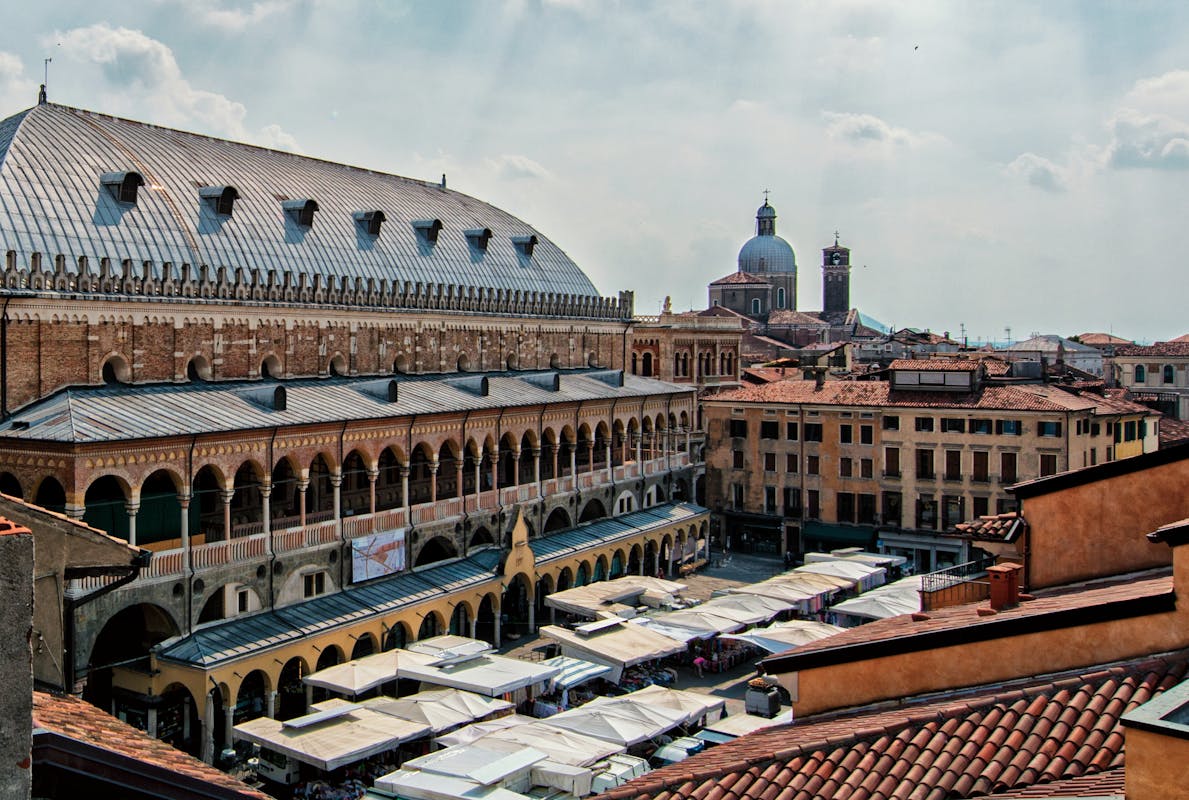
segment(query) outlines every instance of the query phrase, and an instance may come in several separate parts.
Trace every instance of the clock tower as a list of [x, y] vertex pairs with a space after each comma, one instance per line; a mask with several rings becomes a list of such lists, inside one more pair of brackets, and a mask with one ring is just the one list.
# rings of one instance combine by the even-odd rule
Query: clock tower
[[834, 245], [823, 249], [823, 313], [827, 315], [834, 314], [846, 314], [850, 309], [849, 283], [850, 279], [850, 249], [840, 245], [836, 231]]

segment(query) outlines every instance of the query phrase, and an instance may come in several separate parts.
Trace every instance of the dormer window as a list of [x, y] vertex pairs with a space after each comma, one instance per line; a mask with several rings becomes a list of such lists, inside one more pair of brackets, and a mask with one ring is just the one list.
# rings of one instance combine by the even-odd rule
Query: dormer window
[[471, 246], [479, 251], [486, 252], [488, 244], [493, 234], [489, 228], [478, 228], [464, 230], [464, 234]]
[[413, 220], [411, 223], [419, 237], [425, 242], [429, 244], [436, 244], [438, 236], [443, 227], [442, 222], [438, 219], [429, 219], [427, 220]]
[[313, 199], [298, 199], [296, 200], [287, 200], [282, 202], [282, 207], [285, 213], [291, 217], [298, 226], [305, 228], [312, 228], [314, 213], [319, 210], [318, 204]]
[[232, 216], [234, 203], [239, 197], [237, 190], [230, 186], [204, 186], [199, 189], [199, 195], [201, 200], [209, 204], [217, 215], [228, 217]]
[[375, 210], [373, 211], [357, 211], [353, 213], [353, 217], [357, 224], [366, 231], [369, 236], [376, 237], [379, 235], [382, 223], [386, 222], [386, 217], [382, 211]]
[[518, 252], [524, 256], [530, 258], [532, 257], [533, 251], [538, 242], [538, 238], [534, 235], [529, 235], [525, 236], [515, 236], [511, 237], [511, 241]]
[[130, 205], [135, 205], [137, 201], [137, 192], [139, 187], [145, 185], [145, 181], [140, 173], [133, 171], [104, 173], [100, 179], [101, 183], [112, 195], [118, 202]]

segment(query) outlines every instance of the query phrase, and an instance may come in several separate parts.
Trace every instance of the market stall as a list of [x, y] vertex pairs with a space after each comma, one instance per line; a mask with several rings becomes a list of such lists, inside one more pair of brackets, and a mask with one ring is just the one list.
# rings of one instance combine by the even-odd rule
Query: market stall
[[686, 717], [685, 713], [668, 709], [642, 706], [633, 702], [619, 703], [609, 702], [604, 705], [588, 704], [582, 707], [568, 710], [552, 717], [548, 721], [549, 727], [560, 728], [596, 738], [628, 748], [648, 741], [682, 724]]
[[568, 629], [556, 626], [545, 626], [539, 630], [543, 636], [559, 643], [563, 654], [612, 667], [612, 672], [607, 675], [608, 680], [619, 683], [625, 668], [638, 664], [687, 652], [685, 643], [632, 623], [607, 621], [612, 623], [585, 631]]
[[826, 575], [847, 579], [852, 582], [854, 589], [860, 592], [865, 592], [883, 584], [886, 580], [887, 570], [882, 567], [873, 566], [855, 561], [834, 560], [806, 564], [792, 571], [796, 573], [808, 573]]
[[871, 620], [882, 619], [921, 611], [920, 590], [921, 576], [911, 576], [895, 582], [881, 586], [831, 607], [830, 612], [844, 627], [851, 627]]
[[303, 682], [308, 685], [323, 688], [350, 697], [355, 697], [388, 682], [396, 680], [398, 672], [398, 655], [396, 651], [388, 651], [367, 656], [320, 670], [304, 677]]
[[772, 653], [783, 652], [804, 644], [841, 632], [844, 628], [814, 620], [792, 620], [784, 622], [779, 622], [763, 628], [756, 628], [736, 634], [727, 634], [720, 638], [744, 642]]
[[673, 603], [679, 594], [687, 588], [684, 584], [646, 576], [625, 576], [613, 580], [597, 582], [553, 593], [545, 597], [545, 605], [573, 615], [593, 620], [606, 613], [627, 618], [634, 617], [639, 606], [661, 607]]
[[674, 689], [656, 685], [652, 685], [619, 697], [609, 698], [597, 698], [583, 708], [617, 705], [630, 702], [645, 707], [665, 709], [684, 714], [685, 718], [681, 724], [685, 726], [702, 726], [707, 718], [717, 718], [725, 710], [725, 700], [705, 693]]

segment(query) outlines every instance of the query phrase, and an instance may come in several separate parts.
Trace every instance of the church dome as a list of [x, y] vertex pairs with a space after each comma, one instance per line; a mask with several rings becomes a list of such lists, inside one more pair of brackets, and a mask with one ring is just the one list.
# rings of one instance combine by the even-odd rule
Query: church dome
[[756, 216], [756, 235], [744, 244], [738, 255], [738, 271], [751, 273], [780, 272], [796, 272], [795, 255], [790, 243], [775, 234], [776, 211], [766, 200], [758, 210]]

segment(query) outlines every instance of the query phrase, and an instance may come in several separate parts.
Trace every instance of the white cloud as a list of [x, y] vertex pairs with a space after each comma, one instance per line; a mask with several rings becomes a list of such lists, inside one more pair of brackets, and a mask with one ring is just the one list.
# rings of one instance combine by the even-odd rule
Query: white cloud
[[53, 40], [62, 43], [62, 51], [74, 60], [100, 66], [104, 78], [122, 94], [154, 108], [156, 123], [198, 128], [224, 137], [296, 150], [296, 140], [276, 125], [270, 125], [255, 135], [244, 125], [247, 114], [245, 106], [218, 93], [196, 88], [185, 78], [171, 48], [137, 30], [100, 24], [54, 34]]
[[523, 155], [506, 154], [494, 159], [488, 159], [488, 163], [496, 172], [497, 177], [507, 180], [524, 179], [547, 179], [551, 177], [551, 173], [543, 166], [537, 162]]
[[273, 16], [289, 10], [294, 4], [293, 0], [260, 0], [245, 8], [236, 7], [226, 8], [210, 2], [189, 2], [179, 3], [188, 14], [198, 19], [203, 24], [230, 32], [238, 33], [261, 24]]
[[1131, 109], [1123, 109], [1114, 116], [1109, 124], [1113, 140], [1107, 147], [1107, 163], [1116, 168], [1189, 169], [1189, 123], [1161, 114], [1147, 114]]
[[1155, 77], [1138, 80], [1123, 102], [1127, 107], [1149, 112], [1183, 116], [1189, 116], [1189, 70], [1174, 70]]
[[1024, 153], [1019, 156], [1005, 168], [1008, 174], [1024, 178], [1031, 185], [1050, 192], [1063, 192], [1067, 187], [1067, 180], [1065, 170], [1050, 160], [1032, 153]]
[[18, 57], [8, 52], [0, 51], [0, 102], [3, 108], [32, 106], [36, 101], [37, 84], [31, 79], [25, 76], [23, 64]]
[[828, 123], [826, 132], [831, 139], [856, 145], [877, 144], [908, 147], [914, 146], [939, 138], [934, 134], [916, 133], [904, 128], [894, 126], [871, 114], [830, 112], [822, 112]]

